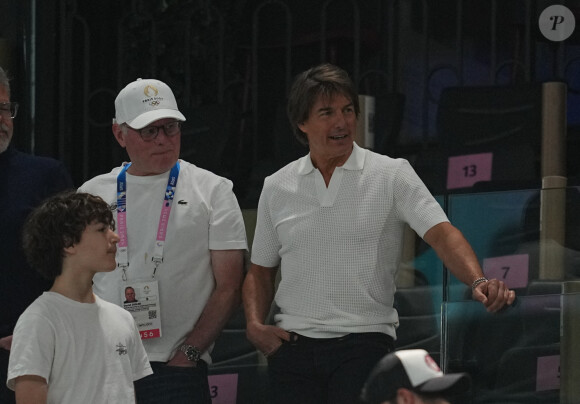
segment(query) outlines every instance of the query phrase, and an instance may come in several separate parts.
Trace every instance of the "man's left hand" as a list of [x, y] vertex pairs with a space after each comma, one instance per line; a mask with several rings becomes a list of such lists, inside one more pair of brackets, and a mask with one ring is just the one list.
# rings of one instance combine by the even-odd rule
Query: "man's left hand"
[[197, 365], [195, 362], [189, 361], [184, 353], [179, 350], [178, 350], [175, 356], [168, 362], [167, 362], [166, 366], [183, 367], [196, 367]]
[[515, 300], [515, 292], [507, 287], [504, 282], [496, 279], [491, 279], [486, 282], [481, 283], [474, 288], [472, 295], [473, 299], [482, 303], [488, 312], [497, 312], [502, 309], [506, 305], [511, 305]]

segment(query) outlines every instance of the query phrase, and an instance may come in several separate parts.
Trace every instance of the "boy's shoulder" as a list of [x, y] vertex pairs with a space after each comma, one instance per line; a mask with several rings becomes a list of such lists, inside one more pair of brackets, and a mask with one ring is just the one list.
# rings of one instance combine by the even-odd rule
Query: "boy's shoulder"
[[54, 297], [55, 293], [46, 291], [35, 299], [27, 308], [23, 313], [34, 314], [41, 314], [47, 311], [50, 311], [49, 307], [55, 304], [58, 304], [58, 299]]

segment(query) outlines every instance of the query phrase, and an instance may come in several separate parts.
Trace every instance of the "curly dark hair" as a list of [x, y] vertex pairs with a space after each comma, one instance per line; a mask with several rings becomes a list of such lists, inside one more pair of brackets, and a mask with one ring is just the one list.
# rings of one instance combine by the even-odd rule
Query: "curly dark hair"
[[61, 274], [64, 254], [64, 248], [70, 247], [79, 242], [83, 232], [88, 225], [94, 222], [102, 223], [110, 226], [114, 229], [115, 223], [111, 209], [107, 203], [100, 197], [85, 193], [78, 193], [74, 191], [65, 191], [47, 199], [29, 215], [23, 229], [23, 248], [28, 262], [33, 267], [45, 278], [53, 280]]
[[357, 117], [359, 116], [360, 110], [358, 95], [353, 83], [349, 77], [347, 72], [339, 67], [328, 63], [325, 63], [309, 69], [298, 75], [295, 79], [290, 90], [287, 108], [287, 114], [294, 134], [300, 143], [304, 145], [308, 145], [308, 140], [306, 134], [299, 129], [298, 125], [308, 120], [310, 111], [320, 96], [331, 98], [339, 94], [344, 96], [352, 102]]

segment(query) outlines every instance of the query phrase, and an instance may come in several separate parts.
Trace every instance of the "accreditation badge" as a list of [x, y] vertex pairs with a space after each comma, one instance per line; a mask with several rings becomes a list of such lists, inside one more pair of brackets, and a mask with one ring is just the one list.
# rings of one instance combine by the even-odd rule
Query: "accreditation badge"
[[158, 284], [158, 280], [151, 280], [149, 281], [143, 281], [125, 282], [121, 289], [121, 297], [123, 304], [123, 308], [131, 313], [138, 327], [139, 332], [142, 339], [158, 338], [162, 335], [161, 331], [160, 302]]

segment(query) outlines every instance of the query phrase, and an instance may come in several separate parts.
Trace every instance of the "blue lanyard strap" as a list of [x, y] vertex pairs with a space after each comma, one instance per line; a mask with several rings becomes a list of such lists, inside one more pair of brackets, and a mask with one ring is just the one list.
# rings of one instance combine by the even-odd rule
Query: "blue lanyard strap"
[[[126, 220], [127, 206], [126, 199], [127, 189], [126, 172], [132, 163], [127, 163], [121, 170], [117, 177], [117, 221], [119, 237], [118, 250], [118, 266], [123, 270], [123, 280], [127, 280], [126, 270], [129, 265], [128, 252], [128, 247], [127, 224]], [[159, 221], [154, 252], [152, 258], [154, 264], [153, 279], [159, 265], [163, 260], [163, 252], [170, 213], [174, 197], [180, 170], [180, 164], [178, 160], [170, 172], [167, 185], [164, 194], [164, 199]]]

